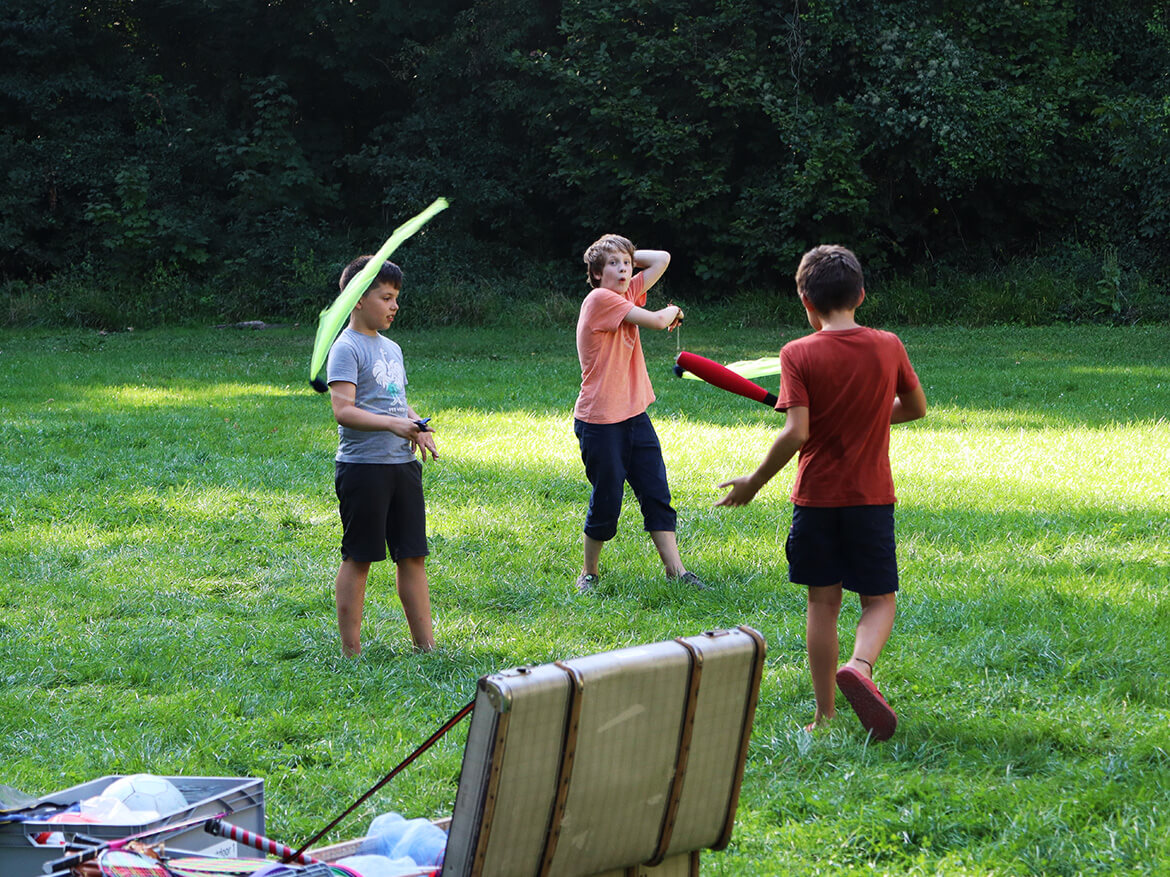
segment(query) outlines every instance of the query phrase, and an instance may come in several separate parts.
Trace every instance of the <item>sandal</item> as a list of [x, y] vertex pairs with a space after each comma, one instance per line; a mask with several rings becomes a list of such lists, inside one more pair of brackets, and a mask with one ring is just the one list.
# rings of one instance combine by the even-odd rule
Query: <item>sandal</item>
[[847, 666], [841, 668], [836, 675], [836, 683], [849, 702], [864, 728], [878, 741], [888, 740], [893, 734], [897, 725], [897, 716], [873, 682], [863, 674]]

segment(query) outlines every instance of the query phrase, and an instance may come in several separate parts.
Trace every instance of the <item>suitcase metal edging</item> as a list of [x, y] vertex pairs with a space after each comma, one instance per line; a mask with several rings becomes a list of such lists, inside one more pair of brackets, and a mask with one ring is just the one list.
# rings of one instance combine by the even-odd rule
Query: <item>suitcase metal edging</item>
[[756, 651], [752, 677], [749, 684], [748, 699], [743, 720], [741, 741], [730, 799], [728, 803], [726, 822], [721, 836], [710, 848], [716, 851], [720, 851], [726, 848], [730, 842], [743, 778], [745, 770], [751, 731], [753, 726], [762, 677], [766, 647], [764, 637], [756, 630], [746, 625], [740, 625], [736, 629], [748, 635], [755, 644]]
[[690, 663], [690, 670], [687, 686], [687, 693], [681, 725], [676, 764], [668, 796], [668, 801], [659, 835], [659, 839], [654, 855], [643, 864], [654, 867], [663, 861], [669, 848], [680, 804], [690, 751], [702, 672], [703, 657], [699, 650], [681, 636], [674, 640], [687, 651]]
[[566, 673], [570, 684], [568, 710], [561, 761], [558, 773], [557, 794], [547, 831], [545, 848], [538, 877], [545, 877], [551, 869], [561, 831], [562, 821], [568, 798], [577, 746], [584, 685], [580, 672], [562, 661], [557, 661], [554, 665]]
[[[502, 770], [503, 758], [499, 754], [490, 759], [490, 771], [481, 814], [481, 827], [473, 857], [473, 873], [480, 873], [483, 869], [498, 796], [498, 788]], [[491, 675], [481, 678], [479, 684], [489, 703], [498, 714], [492, 747], [493, 753], [502, 753], [506, 742], [512, 703], [511, 691], [498, 684], [493, 684]], [[516, 674], [523, 675], [528, 672], [528, 668], [516, 668]]]

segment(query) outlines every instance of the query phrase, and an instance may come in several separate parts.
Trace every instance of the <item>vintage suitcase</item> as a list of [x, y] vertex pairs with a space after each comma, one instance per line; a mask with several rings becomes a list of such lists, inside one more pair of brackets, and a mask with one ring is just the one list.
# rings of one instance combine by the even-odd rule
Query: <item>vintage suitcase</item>
[[485, 676], [480, 680], [450, 827], [443, 877], [690, 877], [699, 873], [698, 849], [723, 849], [730, 840], [766, 651], [762, 636], [749, 627], [741, 627]]

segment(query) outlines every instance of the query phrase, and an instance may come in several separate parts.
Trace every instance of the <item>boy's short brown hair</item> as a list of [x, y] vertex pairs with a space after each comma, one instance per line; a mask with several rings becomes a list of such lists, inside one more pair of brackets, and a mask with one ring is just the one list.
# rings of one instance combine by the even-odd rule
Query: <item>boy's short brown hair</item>
[[808, 299], [819, 313], [824, 314], [856, 307], [859, 302], [864, 285], [864, 277], [859, 261], [853, 252], [841, 245], [820, 245], [804, 254], [796, 274], [797, 291]]
[[617, 252], [627, 252], [633, 261], [636, 246], [627, 238], [616, 234], [606, 234], [590, 245], [584, 253], [583, 260], [587, 267], [587, 280], [591, 287], [595, 288], [599, 285], [602, 271], [607, 257], [611, 254]]
[[[372, 289], [381, 284], [387, 284], [397, 289], [401, 289], [403, 277], [400, 267], [390, 261], [385, 261], [379, 269], [377, 274], [368, 289]], [[339, 288], [343, 290], [353, 277], [363, 269], [374, 256], [370, 254], [357, 257], [344, 268], [339, 280]]]

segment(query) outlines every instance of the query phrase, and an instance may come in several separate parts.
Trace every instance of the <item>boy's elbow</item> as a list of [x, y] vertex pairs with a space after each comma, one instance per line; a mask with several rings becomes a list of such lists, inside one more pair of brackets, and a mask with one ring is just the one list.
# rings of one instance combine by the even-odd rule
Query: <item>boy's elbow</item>
[[786, 444], [792, 448], [794, 452], [799, 450], [808, 439], [809, 435], [809, 429], [805, 426], [791, 425], [787, 425], [782, 431], [784, 438]]
[[664, 250], [654, 250], [648, 252], [645, 262], [646, 267], [653, 269], [660, 273], [665, 270], [669, 265], [671, 260], [671, 256], [669, 252]]
[[927, 403], [925, 395], [920, 384], [914, 391], [898, 399], [900, 403], [904, 419], [908, 421], [920, 419], [925, 416], [927, 409]]
[[912, 419], [916, 420], [925, 417], [927, 410], [927, 403], [924, 396], [920, 396], [915, 402]]

